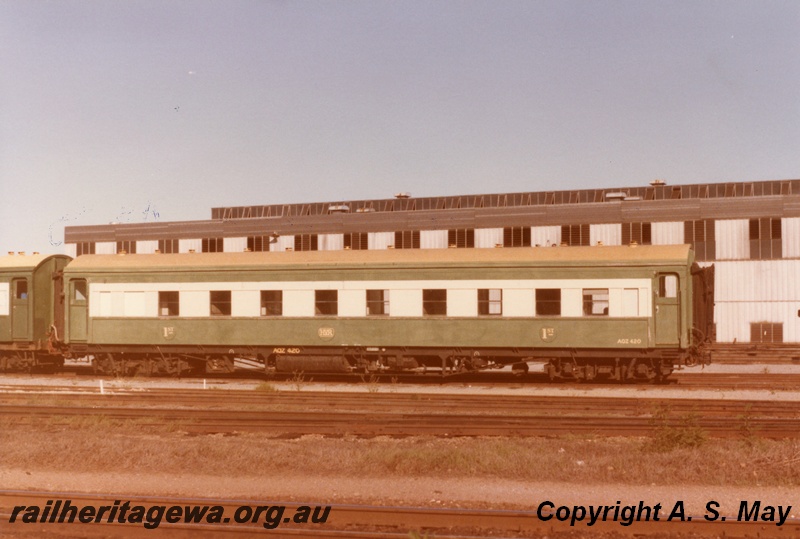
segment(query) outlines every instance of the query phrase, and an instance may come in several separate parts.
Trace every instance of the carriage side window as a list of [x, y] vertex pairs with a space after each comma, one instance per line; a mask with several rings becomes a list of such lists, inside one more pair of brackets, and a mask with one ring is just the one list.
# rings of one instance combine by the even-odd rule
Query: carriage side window
[[179, 291], [160, 291], [159, 293], [158, 306], [159, 316], [179, 316]]
[[561, 289], [537, 289], [535, 294], [536, 308], [536, 316], [561, 316]]
[[282, 291], [278, 290], [269, 290], [267, 291], [261, 291], [261, 299], [260, 310], [261, 316], [282, 316], [282, 308], [283, 298]]
[[583, 289], [583, 312], [585, 316], [609, 316], [609, 289]]
[[659, 278], [658, 297], [663, 298], [676, 298], [678, 293], [678, 279], [677, 275], [667, 274], [665, 275], [660, 275]]
[[85, 280], [77, 280], [73, 282], [73, 302], [83, 302], [87, 301], [87, 284]]
[[24, 300], [28, 298], [28, 283], [26, 279], [19, 279], [14, 281], [15, 283], [15, 298], [19, 300]]
[[443, 316], [447, 315], [447, 289], [427, 289], [423, 291], [423, 314], [426, 316]]
[[478, 289], [478, 314], [482, 316], [502, 316], [502, 289]]
[[211, 316], [230, 316], [232, 311], [231, 304], [231, 291], [210, 291], [210, 312]]
[[315, 290], [315, 314], [318, 316], [336, 316], [338, 313], [338, 290]]
[[384, 316], [389, 315], [389, 290], [366, 290], [367, 314], [370, 316]]

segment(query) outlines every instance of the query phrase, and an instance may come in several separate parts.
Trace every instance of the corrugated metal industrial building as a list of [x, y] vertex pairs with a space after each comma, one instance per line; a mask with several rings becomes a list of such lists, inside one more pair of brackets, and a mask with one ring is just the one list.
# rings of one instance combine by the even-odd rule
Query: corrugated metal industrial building
[[800, 343], [800, 180], [670, 186], [657, 181], [648, 186], [606, 189], [416, 198], [401, 193], [390, 199], [212, 208], [211, 220], [65, 227], [66, 253], [72, 257], [88, 253], [218, 252], [414, 248], [493, 248], [499, 246], [517, 246], [655, 244], [691, 243], [701, 264], [716, 264], [716, 341], [720, 343]]

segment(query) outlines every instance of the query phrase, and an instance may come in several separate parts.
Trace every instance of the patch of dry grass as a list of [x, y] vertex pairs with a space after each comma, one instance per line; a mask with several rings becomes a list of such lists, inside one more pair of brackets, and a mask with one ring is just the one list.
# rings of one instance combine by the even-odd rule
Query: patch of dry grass
[[672, 485], [680, 484], [800, 486], [800, 442], [793, 440], [780, 441], [762, 440], [719, 440], [696, 447], [686, 447], [656, 452], [648, 449], [649, 439], [572, 437], [551, 438], [438, 438], [428, 437], [359, 439], [354, 437], [332, 438], [309, 436], [298, 439], [283, 439], [265, 434], [217, 435], [189, 436], [178, 424], [154, 427], [142, 422], [123, 422], [99, 416], [91, 420], [77, 420], [68, 424], [44, 423], [37, 428], [0, 421], [0, 445], [4, 466], [24, 469], [99, 472], [144, 469], [226, 476], [250, 476], [262, 470], [279, 470], [285, 474], [347, 475], [385, 478], [395, 476], [478, 477], [567, 482], [589, 482]]

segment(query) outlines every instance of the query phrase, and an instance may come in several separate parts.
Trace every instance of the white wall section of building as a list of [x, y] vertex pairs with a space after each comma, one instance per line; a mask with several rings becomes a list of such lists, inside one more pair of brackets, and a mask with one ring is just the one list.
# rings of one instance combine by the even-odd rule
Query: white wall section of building
[[344, 234], [318, 234], [318, 250], [323, 251], [344, 250]]
[[621, 224], [598, 224], [596, 225], [590, 225], [590, 245], [596, 245], [602, 242], [603, 245], [621, 245], [622, 231]]
[[651, 226], [651, 241], [653, 245], [673, 245], [685, 243], [684, 236], [684, 222], [679, 221], [677, 222], [653, 222]]
[[116, 254], [116, 242], [96, 242], [95, 247], [95, 254]]
[[159, 243], [158, 240], [140, 240], [136, 242], [136, 254], [154, 254], [158, 248]]
[[[540, 245], [538, 246], [548, 247], [554, 245], [560, 245], [562, 239], [561, 236], [561, 226], [535, 226], [531, 228], [531, 243], [533, 246]], [[502, 235], [499, 242], [502, 244]]]
[[737, 220], [715, 220], [715, 226], [716, 248], [716, 258], [719, 260], [746, 260], [750, 258], [749, 227], [749, 220], [745, 219], [739, 219]]
[[202, 239], [179, 239], [179, 253], [188, 253], [191, 251], [198, 253], [202, 252]]
[[420, 232], [420, 247], [423, 249], [444, 249], [448, 248], [448, 230], [424, 230]]
[[394, 232], [370, 232], [368, 235], [368, 249], [373, 250], [385, 250], [390, 246], [394, 246], [395, 240], [395, 236]]
[[498, 244], [503, 245], [503, 228], [479, 228], [475, 230], [475, 248], [495, 248]]
[[223, 240], [223, 252], [231, 252], [229, 253], [243, 252], [247, 249], [247, 237], [224, 237]]
[[800, 258], [800, 218], [782, 218], [782, 248], [783, 258]]

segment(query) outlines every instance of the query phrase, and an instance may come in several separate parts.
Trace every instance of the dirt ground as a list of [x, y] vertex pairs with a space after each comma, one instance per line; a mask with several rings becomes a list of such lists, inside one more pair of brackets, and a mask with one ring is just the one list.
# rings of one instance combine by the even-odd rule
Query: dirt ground
[[313, 501], [326, 504], [345, 503], [412, 506], [426, 506], [534, 510], [542, 501], [549, 500], [558, 505], [612, 505], [620, 501], [624, 505], [644, 503], [671, 506], [678, 500], [684, 501], [688, 514], [704, 514], [707, 501], [718, 501], [723, 514], [736, 514], [741, 500], [760, 500], [763, 504], [796, 506], [790, 518], [800, 518], [800, 489], [792, 487], [713, 487], [698, 485], [653, 486], [605, 483], [601, 484], [583, 484], [519, 481], [509, 479], [418, 477], [373, 477], [366, 470], [363, 477], [335, 476], [265, 471], [249, 476], [231, 477], [197, 474], [173, 474], [152, 470], [105, 473], [59, 471], [26, 471], [2, 466], [0, 470], [0, 483], [6, 489], [99, 493], [124, 493], [129, 495], [198, 497], [280, 501]]
[[[318, 504], [360, 504], [520, 510], [533, 512], [543, 501], [551, 501], [555, 507], [566, 506], [660, 504], [667, 508], [682, 500], [688, 515], [704, 515], [709, 502], [718, 502], [720, 514], [736, 516], [742, 501], [759, 501], [764, 506], [792, 506], [788, 518], [800, 520], [800, 488], [794, 474], [788, 481], [780, 481], [780, 473], [765, 481], [757, 474], [773, 464], [768, 460], [760, 460], [758, 448], [741, 453], [743, 462], [728, 463], [727, 477], [736, 477], [738, 470], [753, 477], [743, 482], [724, 479], [709, 481], [720, 464], [714, 457], [677, 464], [675, 473], [682, 472], [680, 481], [613, 479], [622, 467], [615, 462], [606, 476], [574, 474], [561, 481], [538, 467], [561, 450], [557, 447], [519, 457], [518, 471], [470, 473], [470, 463], [461, 462], [454, 473], [442, 473], [442, 466], [408, 472], [402, 468], [392, 471], [352, 457], [368, 450], [375, 452], [376, 443], [355, 444], [343, 439], [339, 447], [349, 446], [349, 466], [332, 466], [341, 457], [334, 453], [327, 464], [307, 457], [326, 450], [330, 441], [310, 439], [306, 443], [277, 456], [278, 444], [252, 440], [245, 455], [235, 455], [245, 439], [223, 438], [209, 446], [172, 432], [105, 434], [106, 424], [60, 429], [48, 427], [38, 439], [34, 433], [0, 427], [0, 489], [117, 494], [121, 496], [188, 497], [269, 502], [300, 501]], [[644, 468], [661, 457], [637, 450], [620, 456], [622, 461], [635, 461]], [[800, 446], [792, 445], [782, 464], [787, 471], [798, 462]], [[570, 461], [573, 465], [583, 466], [580, 455]], [[692, 480], [695, 471], [703, 476], [701, 480]], [[711, 440], [706, 445], [713, 449], [718, 443]], [[773, 455], [768, 458], [775, 462], [782, 457]], [[240, 459], [232, 468], [227, 462]], [[163, 452], [172, 452], [164, 461]], [[186, 460], [196, 463], [187, 467]]]

